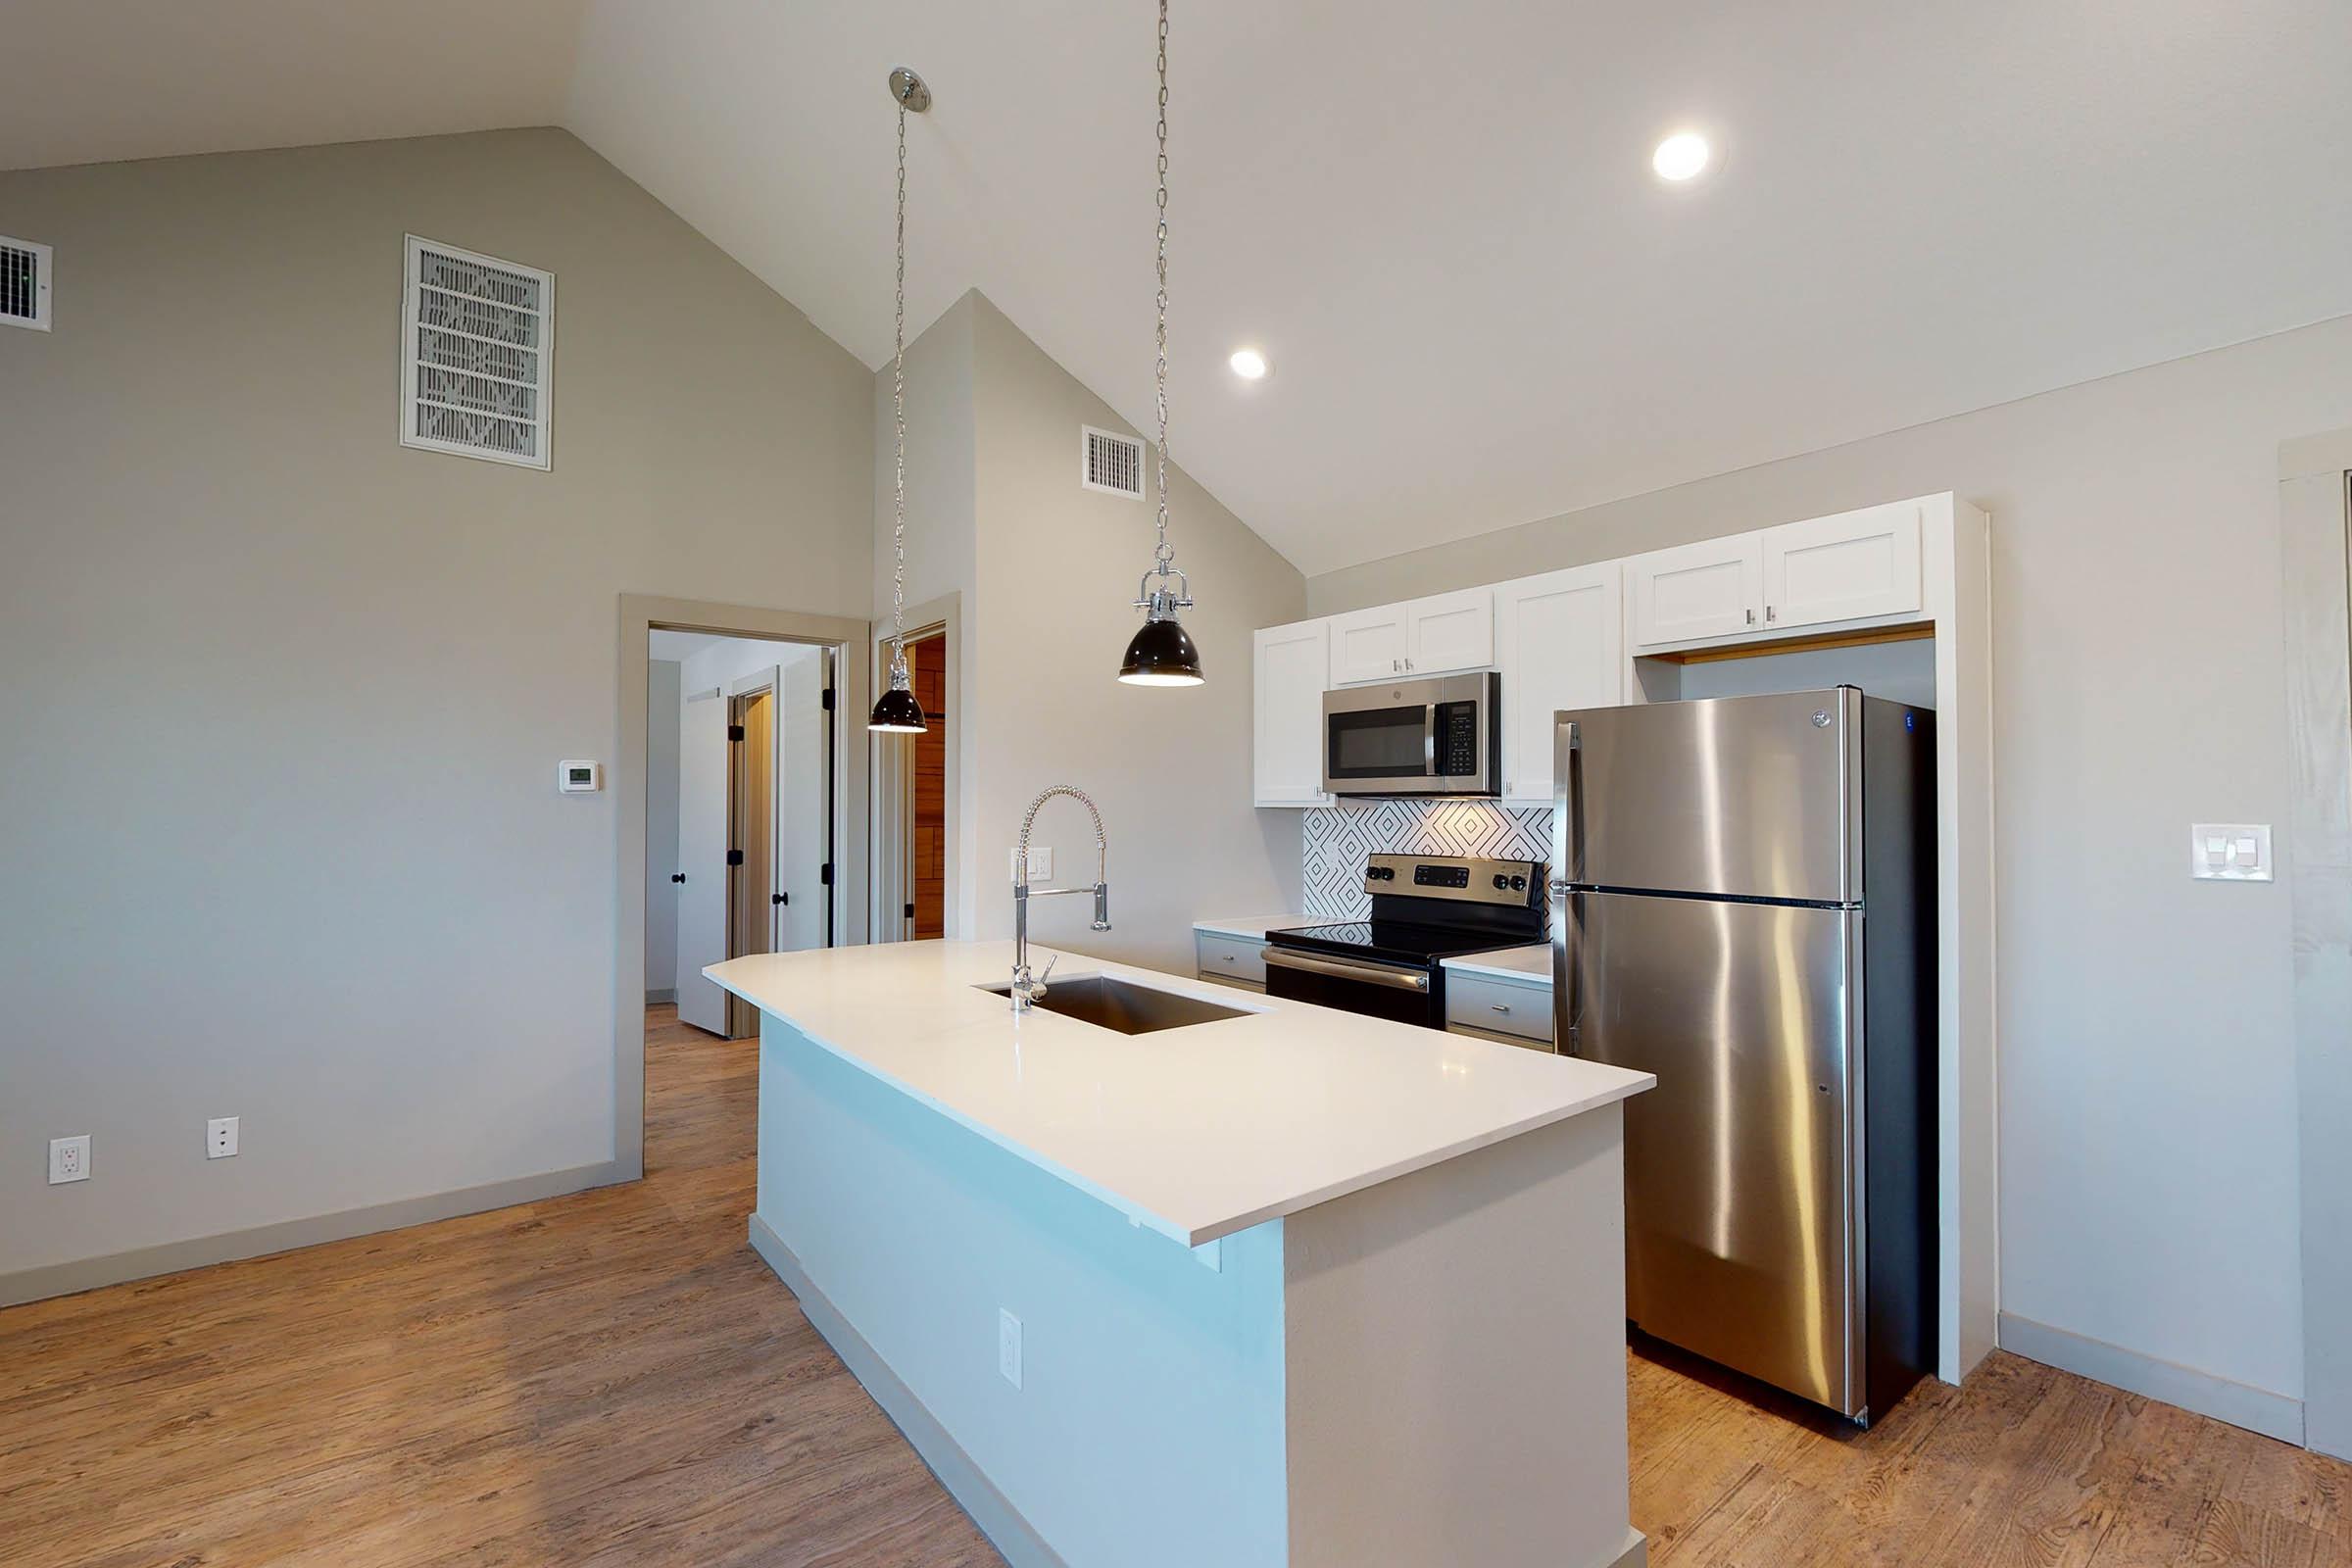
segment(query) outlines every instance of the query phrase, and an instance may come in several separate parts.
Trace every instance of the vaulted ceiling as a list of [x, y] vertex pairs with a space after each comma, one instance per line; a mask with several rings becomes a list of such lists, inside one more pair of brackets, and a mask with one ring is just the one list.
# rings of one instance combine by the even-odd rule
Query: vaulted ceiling
[[[1173, 455], [1304, 570], [1319, 571], [1964, 411], [2352, 312], [2352, 7], [2339, 0], [1981, 0], [1931, 7], [1840, 0], [1693, 7], [1505, 0], [1174, 0], [1170, 119]], [[1145, 1], [692, 0], [90, 0], [27, 9], [0, 62], [0, 161], [21, 166], [539, 122], [565, 123], [872, 365], [889, 353], [893, 64], [916, 66], [938, 100], [911, 127], [909, 331], [975, 285], [1142, 429], [1151, 418], [1153, 11]], [[1647, 169], [1656, 137], [1690, 121], [1715, 129], [1729, 160], [1691, 188], [1666, 188]], [[1240, 343], [1264, 347], [1276, 371], [1251, 387], [1224, 368]]]

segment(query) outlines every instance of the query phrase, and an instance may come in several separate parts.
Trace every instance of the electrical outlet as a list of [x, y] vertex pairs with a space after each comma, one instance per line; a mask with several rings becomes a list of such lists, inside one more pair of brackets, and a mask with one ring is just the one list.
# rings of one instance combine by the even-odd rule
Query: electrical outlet
[[87, 1134], [52, 1140], [49, 1145], [49, 1183], [53, 1185], [86, 1180], [90, 1173], [90, 1138]]
[[[1042, 884], [1050, 881], [1053, 875], [1053, 850], [1051, 846], [1032, 846], [1028, 852], [1028, 880], [1033, 884]], [[1008, 848], [1008, 867], [1014, 880], [1020, 880], [1021, 850], [1017, 845]]]
[[1023, 1386], [1023, 1328], [1021, 1320], [1006, 1310], [1000, 1308], [999, 1369], [1002, 1376], [1017, 1390]]
[[209, 1159], [232, 1157], [238, 1153], [239, 1127], [237, 1118], [232, 1116], [208, 1120], [206, 1152]]

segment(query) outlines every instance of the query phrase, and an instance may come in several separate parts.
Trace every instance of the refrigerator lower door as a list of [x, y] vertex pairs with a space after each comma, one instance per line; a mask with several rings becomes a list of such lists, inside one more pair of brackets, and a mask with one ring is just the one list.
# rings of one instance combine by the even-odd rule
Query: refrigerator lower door
[[1569, 897], [1561, 956], [1570, 980], [1568, 1049], [1587, 1057], [1656, 1074], [1656, 1088], [1627, 1102], [1628, 1316], [1644, 1332], [1855, 1418], [1865, 1409], [1858, 1200], [1860, 1071], [1853, 1031], [1860, 911], [1581, 892]]

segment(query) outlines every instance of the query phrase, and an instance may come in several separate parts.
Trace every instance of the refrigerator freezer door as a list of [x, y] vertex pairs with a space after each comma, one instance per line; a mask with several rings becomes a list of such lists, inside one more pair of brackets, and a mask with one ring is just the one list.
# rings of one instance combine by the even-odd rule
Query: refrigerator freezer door
[[1627, 1104], [1628, 1315], [1645, 1332], [1853, 1417], [1864, 1407], [1857, 1204], [1859, 1055], [1850, 1048], [1858, 911], [1582, 892], [1570, 897], [1562, 956], [1572, 973], [1566, 1049], [1590, 1058], [1655, 1073], [1657, 1088]]
[[1863, 896], [1859, 868], [1860, 692], [1847, 686], [1815, 692], [1594, 709], [1562, 714], [1555, 767], [1562, 858], [1555, 873], [1584, 886], [1829, 903], [1859, 902]]

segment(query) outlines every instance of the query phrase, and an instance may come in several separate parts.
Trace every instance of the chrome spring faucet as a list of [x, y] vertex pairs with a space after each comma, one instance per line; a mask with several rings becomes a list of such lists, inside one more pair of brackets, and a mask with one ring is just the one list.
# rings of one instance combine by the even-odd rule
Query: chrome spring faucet
[[[1050, 956], [1045, 975], [1033, 974], [1028, 958], [1028, 901], [1032, 898], [1092, 892], [1095, 903], [1091, 928], [1099, 932], [1112, 929], [1107, 916], [1106, 844], [1102, 817], [1091, 799], [1082, 791], [1062, 784], [1045, 789], [1031, 802], [1023, 818], [1014, 862], [1015, 952], [1009, 994], [1014, 1012], [1024, 1012], [1048, 993], [1046, 983], [1055, 960]], [[1028, 856], [1034, 821], [1041, 808], [1054, 796], [1069, 796], [1085, 807], [1093, 820], [1098, 850], [1097, 876], [1092, 888], [1074, 887], [1032, 889], [1028, 883]]]

